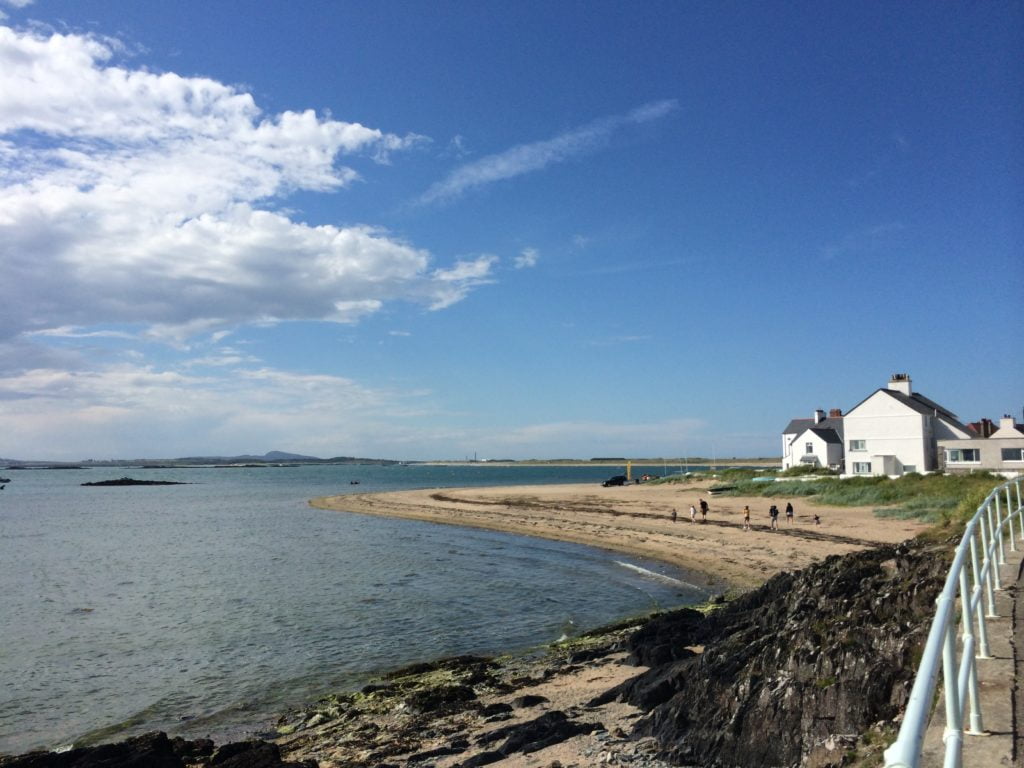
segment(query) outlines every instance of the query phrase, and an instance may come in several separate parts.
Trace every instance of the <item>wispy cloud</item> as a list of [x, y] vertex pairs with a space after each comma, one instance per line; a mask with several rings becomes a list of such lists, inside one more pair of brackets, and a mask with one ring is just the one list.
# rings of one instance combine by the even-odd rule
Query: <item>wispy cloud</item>
[[537, 264], [539, 257], [538, 251], [535, 248], [529, 247], [523, 250], [519, 255], [515, 257], [513, 264], [516, 269], [532, 268]]
[[827, 260], [831, 260], [851, 254], [864, 254], [874, 252], [888, 242], [890, 238], [903, 231], [905, 227], [901, 222], [897, 221], [870, 226], [851, 232], [834, 242], [825, 245], [821, 250], [821, 256]]
[[535, 171], [596, 150], [605, 144], [616, 131], [628, 125], [644, 123], [664, 117], [679, 107], [677, 100], [663, 100], [643, 105], [625, 114], [604, 117], [549, 139], [515, 146], [500, 153], [490, 155], [457, 168], [445, 179], [432, 185], [418, 200], [422, 204], [447, 201], [458, 197], [468, 190]]

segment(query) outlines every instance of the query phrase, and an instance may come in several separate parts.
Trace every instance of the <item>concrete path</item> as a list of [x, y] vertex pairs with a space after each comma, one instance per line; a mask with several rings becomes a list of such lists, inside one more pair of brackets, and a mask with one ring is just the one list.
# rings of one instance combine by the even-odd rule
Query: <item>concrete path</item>
[[[982, 722], [986, 736], [964, 734], [963, 768], [1024, 768], [1021, 757], [1024, 746], [1024, 703], [1019, 688], [1024, 679], [1024, 601], [1017, 603], [1022, 588], [1021, 571], [1024, 566], [1024, 552], [1009, 552], [1007, 547], [1005, 564], [999, 569], [1003, 589], [995, 593], [995, 608], [999, 618], [988, 618], [987, 625], [992, 659], [978, 659]], [[945, 748], [942, 739], [945, 722], [944, 700], [940, 688], [930, 727], [925, 737], [922, 768], [940, 768], [944, 763]], [[965, 715], [964, 722], [969, 723], [969, 715]]]

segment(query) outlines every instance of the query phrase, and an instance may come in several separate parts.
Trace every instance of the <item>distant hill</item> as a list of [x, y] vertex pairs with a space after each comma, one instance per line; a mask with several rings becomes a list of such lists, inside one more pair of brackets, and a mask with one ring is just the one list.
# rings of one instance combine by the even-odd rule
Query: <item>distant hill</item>
[[66, 467], [141, 466], [211, 465], [302, 463], [361, 464], [388, 465], [402, 463], [396, 460], [349, 457], [335, 457], [327, 459], [311, 456], [280, 451], [271, 451], [261, 455], [248, 454], [232, 456], [193, 456], [164, 459], [143, 458], [138, 459], [87, 460], [80, 462], [53, 462], [42, 460], [4, 459], [0, 458], [0, 465], [12, 468]]

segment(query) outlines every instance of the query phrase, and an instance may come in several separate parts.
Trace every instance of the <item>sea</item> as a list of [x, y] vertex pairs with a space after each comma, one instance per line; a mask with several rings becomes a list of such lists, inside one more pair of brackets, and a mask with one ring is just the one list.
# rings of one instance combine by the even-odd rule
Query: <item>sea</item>
[[[222, 742], [270, 732], [281, 713], [332, 692], [355, 690], [381, 674], [409, 664], [457, 654], [521, 653], [625, 617], [703, 601], [710, 595], [706, 580], [656, 562], [574, 544], [493, 532], [316, 509], [307, 502], [317, 496], [424, 488], [563, 483], [597, 484], [623, 469], [595, 466], [480, 465], [311, 465], [254, 467], [120, 468], [0, 470], [9, 481], [0, 497], [0, 755], [110, 741], [153, 730]], [[182, 485], [86, 487], [81, 483], [125, 477], [174, 481]], [[633, 467], [633, 473], [664, 474], [660, 467]]]

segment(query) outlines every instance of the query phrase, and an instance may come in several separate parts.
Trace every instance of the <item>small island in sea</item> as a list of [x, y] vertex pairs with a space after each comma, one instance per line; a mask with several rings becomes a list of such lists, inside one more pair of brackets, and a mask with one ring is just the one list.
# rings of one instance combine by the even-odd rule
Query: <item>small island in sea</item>
[[127, 477], [118, 478], [118, 479], [80, 483], [83, 486], [138, 486], [161, 485], [169, 485], [190, 484], [185, 482], [175, 481], [153, 480], [139, 480]]

